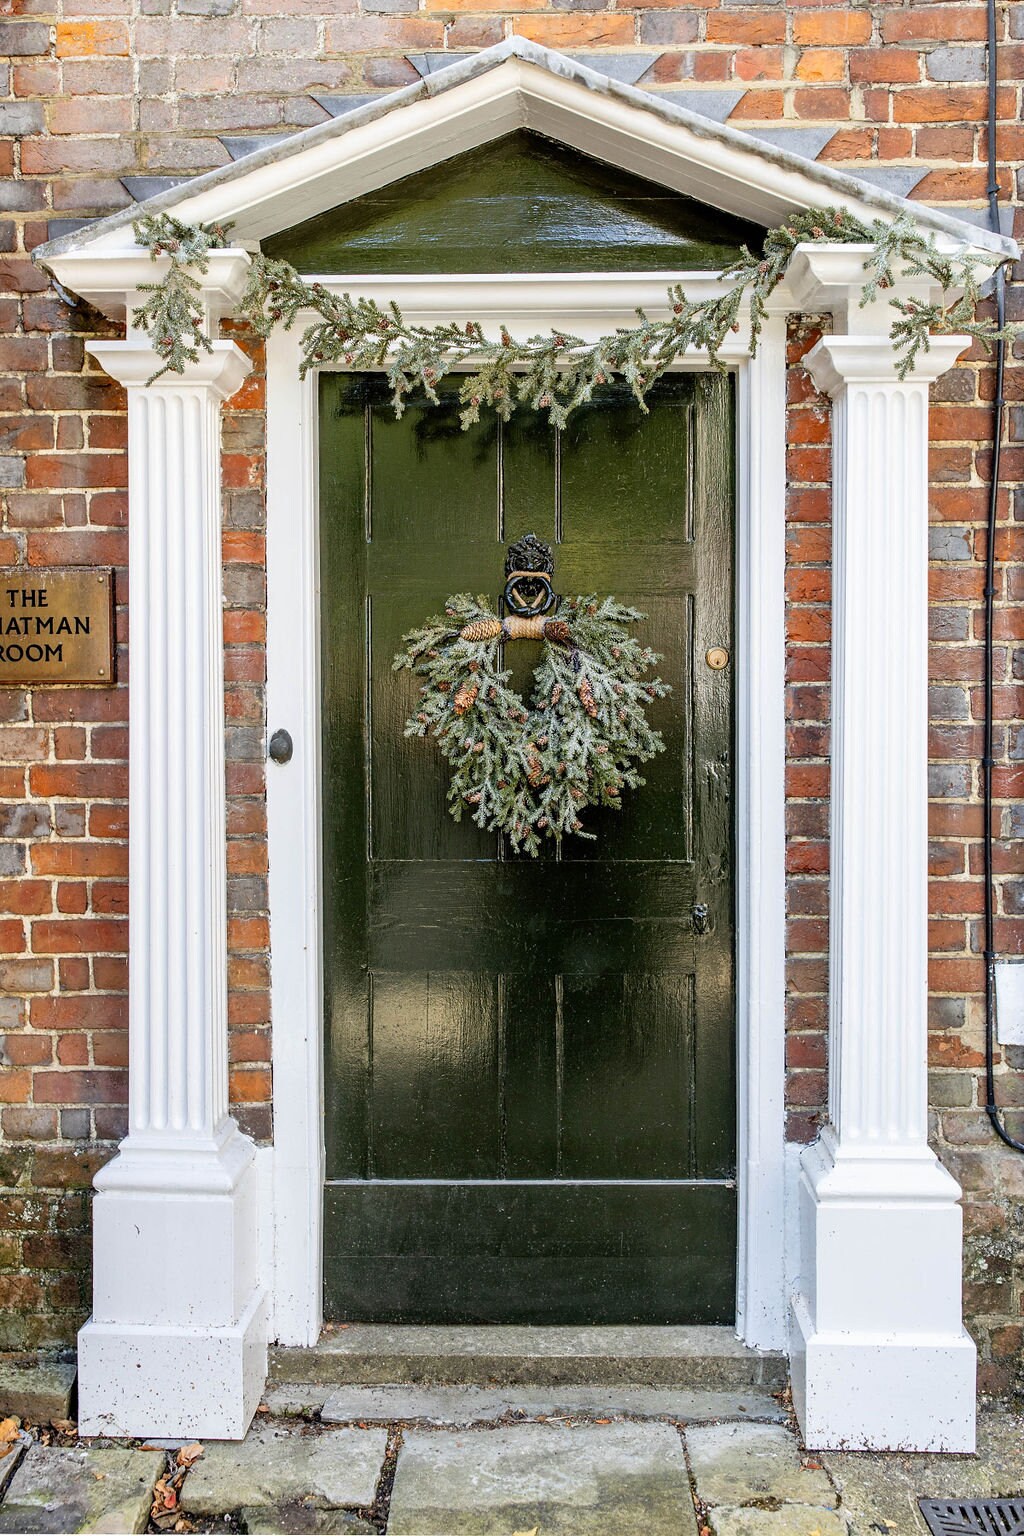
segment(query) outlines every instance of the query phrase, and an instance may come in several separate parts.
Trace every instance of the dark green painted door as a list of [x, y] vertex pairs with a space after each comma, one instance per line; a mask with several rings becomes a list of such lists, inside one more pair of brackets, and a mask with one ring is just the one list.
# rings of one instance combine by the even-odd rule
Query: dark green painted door
[[[672, 376], [656, 388], [647, 417], [621, 392], [608, 390], [557, 435], [533, 413], [461, 432], [452, 396], [442, 408], [415, 405], [397, 422], [378, 378], [329, 374], [321, 380], [321, 562], [326, 1011], [326, 1305], [328, 1318], [391, 1321], [730, 1322], [734, 1314], [735, 1220], [731, 669], [710, 669], [707, 649], [732, 646], [732, 399], [724, 376]], [[611, 592], [648, 612], [643, 637], [666, 658], [659, 669], [675, 691], [651, 709], [669, 749], [647, 768], [647, 787], [624, 796], [623, 810], [591, 813], [598, 842], [566, 841], [561, 856], [521, 857], [445, 808], [446, 771], [432, 742], [402, 737], [416, 682], [390, 665], [404, 632], [441, 608], [450, 591], [500, 593], [505, 545], [529, 530], [556, 544], [557, 590]], [[507, 653], [525, 684], [537, 653], [523, 642]], [[695, 905], [708, 906], [710, 930], [695, 933]]]

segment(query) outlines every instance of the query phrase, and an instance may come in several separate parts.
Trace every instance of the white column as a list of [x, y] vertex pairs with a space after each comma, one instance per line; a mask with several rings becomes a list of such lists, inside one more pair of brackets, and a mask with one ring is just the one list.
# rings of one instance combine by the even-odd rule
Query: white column
[[952, 365], [968, 343], [963, 337], [938, 337], [905, 381], [898, 380], [893, 346], [874, 316], [874, 333], [823, 338], [805, 360], [816, 385], [833, 398], [833, 596], [830, 935], [829, 1124], [801, 1159], [802, 1278], [793, 1308], [793, 1395], [809, 1447], [968, 1451], [974, 1447], [975, 1349], [961, 1322], [961, 1192], [927, 1142], [927, 434], [929, 382]]
[[249, 373], [250, 362], [232, 342], [218, 342], [184, 373], [146, 384], [160, 363], [148, 345], [131, 338], [89, 347], [104, 369], [128, 387], [129, 432], [130, 767], [129, 984], [129, 1132], [117, 1155], [95, 1179], [93, 1315], [79, 1335], [79, 1421], [82, 1434], [236, 1437], [245, 1434], [267, 1373], [265, 1307], [257, 1272], [257, 1192], [253, 1145], [227, 1113], [226, 873], [219, 408]]

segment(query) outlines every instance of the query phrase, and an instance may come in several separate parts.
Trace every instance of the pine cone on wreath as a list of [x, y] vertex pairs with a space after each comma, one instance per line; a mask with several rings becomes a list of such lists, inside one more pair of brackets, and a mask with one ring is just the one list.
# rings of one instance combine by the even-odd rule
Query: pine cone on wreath
[[586, 675], [582, 675], [577, 686], [577, 692], [586, 712], [592, 719], [598, 715], [598, 708], [590, 681]]
[[473, 621], [463, 627], [460, 632], [460, 638], [465, 641], [478, 642], [494, 639], [500, 636], [502, 631], [501, 620], [494, 618]]
[[464, 685], [460, 686], [453, 699], [453, 707], [456, 714], [462, 716], [472, 707], [476, 700], [479, 690], [476, 684], [468, 686]]
[[568, 624], [564, 620], [554, 619], [545, 621], [544, 628], [544, 638], [551, 643], [567, 646], [571, 643], [571, 631]]

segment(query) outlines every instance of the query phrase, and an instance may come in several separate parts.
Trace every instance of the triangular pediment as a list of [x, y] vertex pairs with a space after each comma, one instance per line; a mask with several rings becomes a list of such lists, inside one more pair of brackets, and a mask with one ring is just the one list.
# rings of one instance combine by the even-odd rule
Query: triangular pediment
[[921, 228], [949, 241], [1001, 256], [1014, 255], [1015, 242], [876, 187], [607, 76], [521, 38], [512, 38], [375, 102], [274, 144], [40, 248], [36, 255], [45, 262], [71, 252], [100, 256], [133, 246], [131, 226], [140, 213], [168, 212], [187, 222], [231, 222], [235, 244], [251, 246], [470, 151], [525, 130], [740, 221], [762, 227], [776, 226], [795, 210], [827, 205], [842, 207], [863, 220], [909, 212]]
[[285, 259], [305, 274], [544, 272], [621, 270], [626, 263], [634, 271], [715, 271], [739, 259], [743, 245], [760, 243], [759, 226], [705, 205], [524, 129], [335, 207], [262, 242], [265, 255]]

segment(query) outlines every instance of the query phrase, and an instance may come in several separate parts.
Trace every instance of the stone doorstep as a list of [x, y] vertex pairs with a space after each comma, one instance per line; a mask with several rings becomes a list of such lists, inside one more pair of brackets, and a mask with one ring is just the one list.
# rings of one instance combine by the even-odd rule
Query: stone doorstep
[[782, 1389], [788, 1380], [788, 1362], [784, 1354], [749, 1350], [728, 1327], [641, 1327], [395, 1326], [380, 1324], [353, 1324], [326, 1331], [316, 1347], [271, 1349], [270, 1384], [362, 1385], [561, 1386], [609, 1385], [735, 1391], [757, 1387], [769, 1392]]
[[300, 1389], [284, 1385], [270, 1389], [268, 1404], [272, 1413], [317, 1411], [324, 1424], [387, 1423], [398, 1422], [442, 1426], [478, 1425], [504, 1421], [619, 1418], [693, 1424], [727, 1420], [783, 1423], [787, 1416], [775, 1398], [760, 1390], [736, 1392], [696, 1391], [691, 1389], [606, 1386], [537, 1388], [426, 1387], [405, 1385], [345, 1386], [333, 1389], [324, 1401], [324, 1389]]

